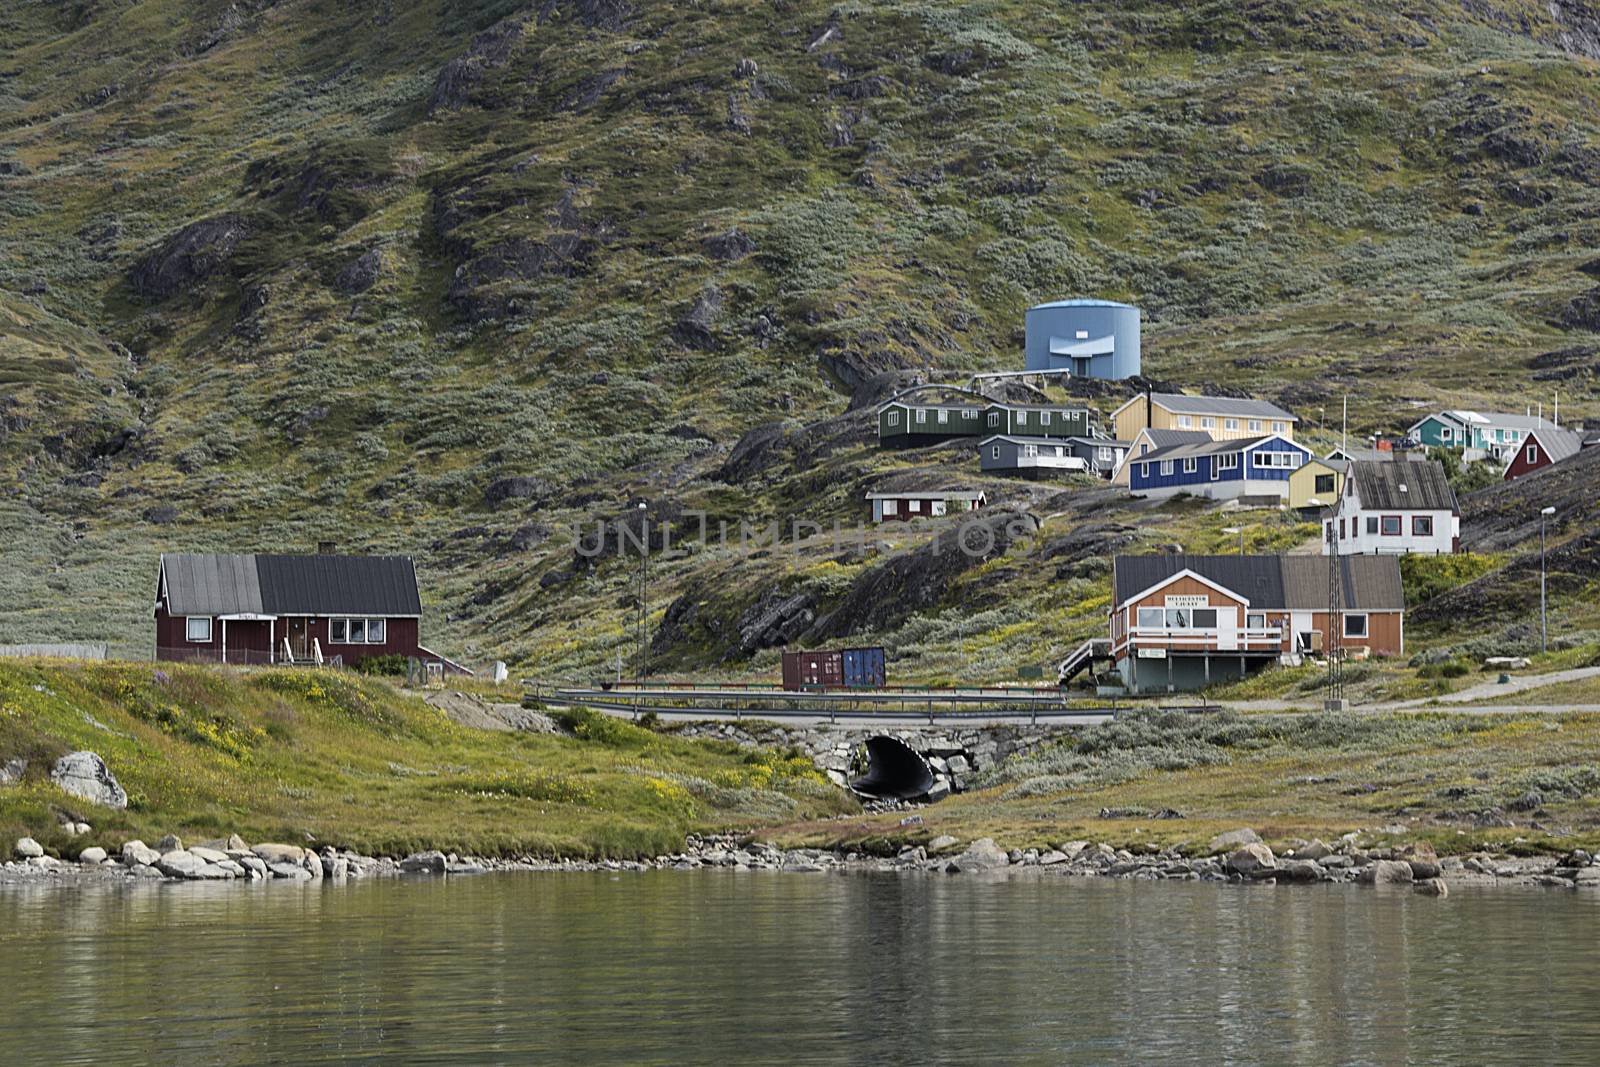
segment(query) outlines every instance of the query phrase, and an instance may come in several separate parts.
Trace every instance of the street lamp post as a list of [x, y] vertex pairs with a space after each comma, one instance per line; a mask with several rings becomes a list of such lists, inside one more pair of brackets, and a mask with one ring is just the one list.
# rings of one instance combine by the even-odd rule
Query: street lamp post
[[1556, 512], [1554, 506], [1548, 506], [1540, 510], [1540, 590], [1541, 624], [1541, 654], [1547, 652], [1547, 610], [1546, 587], [1546, 520]]
[[649, 647], [648, 638], [648, 565], [649, 539], [647, 505], [646, 501], [640, 501], [637, 506], [641, 516], [641, 574], [639, 636], [640, 644], [640, 660], [639, 673], [641, 681], [647, 676]]

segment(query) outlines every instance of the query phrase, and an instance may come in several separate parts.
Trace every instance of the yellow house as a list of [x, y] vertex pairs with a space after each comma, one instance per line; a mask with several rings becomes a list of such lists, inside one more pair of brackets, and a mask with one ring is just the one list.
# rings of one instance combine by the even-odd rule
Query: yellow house
[[1348, 461], [1313, 457], [1303, 465], [1290, 473], [1288, 503], [1291, 508], [1302, 509], [1334, 506], [1343, 491], [1345, 475], [1348, 465]]
[[1141, 429], [1203, 431], [1215, 440], [1234, 440], [1275, 434], [1292, 441], [1297, 417], [1270, 402], [1243, 398], [1192, 396], [1181, 394], [1151, 393], [1134, 396], [1112, 414], [1115, 439], [1133, 441]]

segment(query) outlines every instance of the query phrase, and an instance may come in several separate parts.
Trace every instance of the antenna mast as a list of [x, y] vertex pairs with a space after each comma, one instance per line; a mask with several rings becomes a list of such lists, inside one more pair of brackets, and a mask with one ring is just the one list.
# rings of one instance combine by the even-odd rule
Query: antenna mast
[[1327, 677], [1325, 687], [1325, 711], [1344, 711], [1344, 686], [1342, 656], [1342, 636], [1344, 608], [1342, 562], [1339, 543], [1334, 526], [1334, 521], [1330, 521], [1327, 528], [1328, 552], [1328, 624], [1325, 645], [1327, 660]]

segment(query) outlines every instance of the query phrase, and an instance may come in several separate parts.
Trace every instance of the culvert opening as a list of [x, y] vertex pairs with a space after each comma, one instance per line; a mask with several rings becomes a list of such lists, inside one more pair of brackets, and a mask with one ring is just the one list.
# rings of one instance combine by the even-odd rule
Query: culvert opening
[[850, 783], [850, 788], [857, 794], [876, 799], [910, 799], [926, 795], [934, 786], [934, 773], [926, 760], [905, 742], [895, 737], [881, 735], [868, 738], [865, 743], [869, 763], [865, 773]]

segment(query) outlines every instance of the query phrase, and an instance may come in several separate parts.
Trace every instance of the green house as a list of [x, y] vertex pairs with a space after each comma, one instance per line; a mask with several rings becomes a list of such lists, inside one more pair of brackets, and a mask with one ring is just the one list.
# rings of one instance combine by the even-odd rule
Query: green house
[[915, 447], [960, 437], [985, 437], [997, 434], [1039, 437], [1091, 437], [1092, 415], [1088, 409], [1058, 405], [1030, 405], [990, 402], [983, 404], [922, 403], [893, 399], [878, 408], [878, 435], [882, 447]]
[[1093, 437], [1092, 428], [1093, 420], [1089, 409], [1052, 405], [1030, 405], [993, 403], [985, 411], [986, 434], [1041, 437]]
[[906, 401], [891, 401], [878, 408], [878, 432], [880, 444], [885, 447], [910, 447], [931, 444], [958, 437], [976, 436], [982, 432], [984, 424], [982, 405], [928, 404]]

